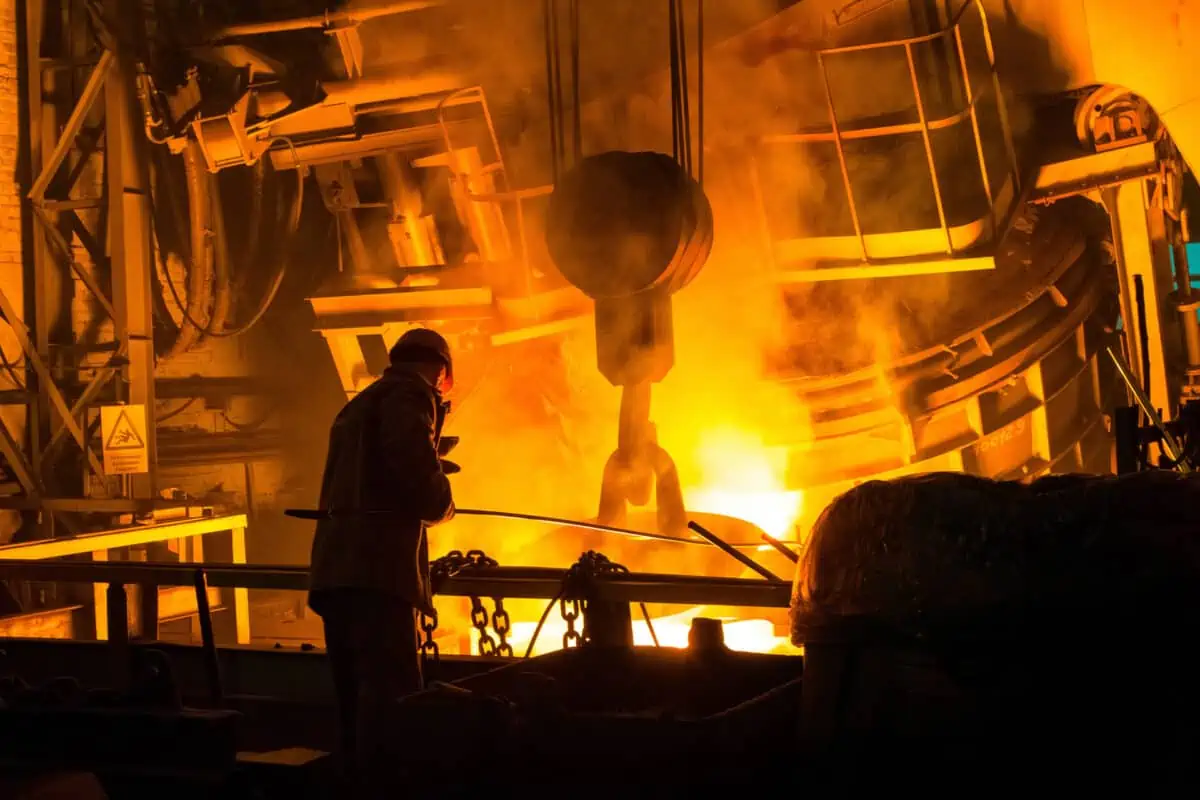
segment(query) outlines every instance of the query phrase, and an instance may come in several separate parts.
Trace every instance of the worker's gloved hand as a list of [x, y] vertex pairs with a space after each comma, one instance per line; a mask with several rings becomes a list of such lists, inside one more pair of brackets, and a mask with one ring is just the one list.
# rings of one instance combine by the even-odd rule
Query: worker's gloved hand
[[447, 456], [459, 443], [461, 437], [453, 436], [444, 436], [439, 439], [438, 446], [438, 454], [441, 458]]
[[443, 459], [441, 459], [442, 472], [447, 475], [452, 475], [461, 472], [461, 468], [457, 463]]

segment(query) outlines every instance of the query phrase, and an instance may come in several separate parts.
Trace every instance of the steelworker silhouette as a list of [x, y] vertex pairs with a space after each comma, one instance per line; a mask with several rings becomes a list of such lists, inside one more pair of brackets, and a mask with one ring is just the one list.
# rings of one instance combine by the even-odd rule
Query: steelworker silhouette
[[348, 402], [332, 424], [319, 506], [329, 514], [318, 522], [312, 549], [309, 606], [323, 619], [328, 657], [336, 688], [339, 711], [340, 745], [346, 766], [363, 778], [380, 772], [386, 722], [393, 701], [422, 689], [417, 616], [433, 612], [426, 528], [452, 519], [454, 508], [450, 484], [439, 457], [439, 443], [448, 405], [442, 399], [453, 383], [453, 364], [449, 345], [441, 335], [429, 329], [409, 329], [389, 352], [390, 363], [382, 377]]

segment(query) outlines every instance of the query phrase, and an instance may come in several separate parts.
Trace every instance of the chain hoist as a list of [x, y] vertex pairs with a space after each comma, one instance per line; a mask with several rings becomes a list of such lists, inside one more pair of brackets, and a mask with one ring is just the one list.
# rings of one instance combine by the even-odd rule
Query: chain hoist
[[585, 599], [590, 593], [591, 584], [597, 576], [607, 574], [628, 574], [629, 570], [623, 565], [612, 561], [602, 554], [594, 551], [586, 551], [576, 563], [569, 568], [564, 579], [563, 596], [560, 602], [560, 613], [566, 624], [566, 630], [563, 636], [563, 648], [577, 647], [585, 641], [584, 633], [577, 630], [576, 625], [585, 611]]
[[[465, 569], [497, 567], [499, 563], [481, 550], [469, 550], [465, 552], [454, 550], [430, 563], [431, 592], [436, 595], [446, 580], [455, 576]], [[420, 623], [422, 638], [419, 647], [422, 656], [427, 663], [436, 663], [440, 657], [439, 648], [434, 638], [438, 627], [438, 615], [435, 608], [432, 614], [420, 613]], [[479, 597], [471, 597], [472, 609], [471, 620], [480, 633], [480, 655], [490, 655], [501, 652], [487, 630], [488, 616]], [[507, 649], [511, 654], [511, 648], [502, 640]], [[507, 624], [507, 614], [503, 617]], [[478, 621], [481, 617], [482, 625]]]

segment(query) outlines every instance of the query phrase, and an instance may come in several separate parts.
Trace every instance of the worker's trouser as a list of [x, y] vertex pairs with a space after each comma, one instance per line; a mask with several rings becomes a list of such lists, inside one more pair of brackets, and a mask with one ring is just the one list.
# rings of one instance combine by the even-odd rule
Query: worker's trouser
[[363, 779], [375, 775], [382, 764], [386, 766], [387, 724], [395, 701], [422, 688], [416, 613], [411, 605], [382, 593], [353, 590], [332, 590], [321, 598], [320, 611], [324, 624], [327, 653], [332, 671], [339, 710], [340, 750], [346, 764]]

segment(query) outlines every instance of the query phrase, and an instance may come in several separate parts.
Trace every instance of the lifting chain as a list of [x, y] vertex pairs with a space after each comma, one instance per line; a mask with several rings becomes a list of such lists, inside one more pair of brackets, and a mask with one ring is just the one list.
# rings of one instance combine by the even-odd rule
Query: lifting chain
[[567, 627], [563, 635], [563, 648], [577, 647], [582, 644], [582, 636], [575, 626], [581, 615], [581, 601], [575, 598], [564, 598], [560, 602], [560, 613]]
[[478, 645], [480, 656], [496, 656], [496, 643], [488, 630], [489, 616], [479, 597], [473, 596], [469, 598], [471, 603], [471, 622], [478, 632], [479, 640]]
[[498, 656], [510, 658], [514, 656], [512, 645], [507, 641], [507, 637], [511, 630], [511, 623], [508, 613], [504, 607], [502, 598], [497, 597], [493, 599], [495, 610], [492, 617], [492, 624], [496, 637], [496, 652]]
[[445, 579], [453, 577], [466, 568], [482, 568], [498, 566], [498, 562], [488, 556], [481, 550], [470, 550], [464, 553], [458, 550], [454, 550], [430, 563], [430, 573], [434, 586], [434, 593]]
[[438, 616], [435, 608], [432, 614], [428, 615], [422, 612], [419, 617], [421, 629], [423, 636], [419, 646], [420, 653], [425, 664], [437, 664], [440, 660], [439, 648], [434, 638], [438, 623]]
[[[446, 580], [460, 573], [463, 569], [496, 567], [499, 563], [480, 550], [470, 550], [465, 553], [454, 550], [430, 563], [431, 590], [435, 595]], [[472, 608], [471, 621], [480, 632], [480, 655], [502, 654], [505, 647], [511, 655], [511, 649], [501, 636], [500, 648], [486, 630], [488, 616], [479, 598], [471, 597]], [[436, 663], [439, 659], [439, 648], [434, 638], [438, 625], [438, 615], [435, 608], [432, 614], [420, 613], [420, 625], [423, 636], [419, 648], [425, 663]], [[497, 602], [498, 614], [503, 607]], [[481, 617], [483, 621], [482, 626], [477, 622]], [[503, 618], [507, 626], [507, 613]]]
[[612, 561], [602, 554], [594, 551], [588, 551], [582, 555], [576, 563], [570, 567], [564, 580], [564, 595], [560, 602], [560, 613], [566, 624], [566, 630], [563, 636], [563, 648], [577, 647], [584, 642], [584, 636], [575, 628], [584, 610], [583, 598], [587, 597], [589, 584], [599, 575], [610, 574], [628, 574], [629, 570], [623, 565]]

